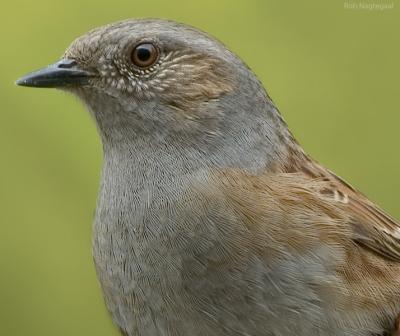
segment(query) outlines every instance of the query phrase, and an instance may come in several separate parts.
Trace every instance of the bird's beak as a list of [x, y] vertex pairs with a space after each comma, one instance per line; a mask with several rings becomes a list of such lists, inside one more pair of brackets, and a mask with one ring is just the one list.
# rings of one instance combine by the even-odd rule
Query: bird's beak
[[90, 72], [80, 69], [76, 61], [68, 59], [63, 59], [47, 67], [34, 72], [30, 73], [16, 81], [16, 84], [22, 86], [44, 88], [59, 88], [69, 86], [75, 86], [85, 84], [88, 82], [89, 78], [93, 76]]

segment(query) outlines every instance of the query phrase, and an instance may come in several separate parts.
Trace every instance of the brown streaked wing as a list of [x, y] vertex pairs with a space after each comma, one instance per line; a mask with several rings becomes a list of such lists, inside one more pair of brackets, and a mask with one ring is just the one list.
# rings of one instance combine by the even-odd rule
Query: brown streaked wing
[[[370, 250], [391, 261], [400, 262], [400, 224], [362, 194], [356, 190], [342, 179], [318, 164], [315, 163], [314, 170], [318, 172], [317, 176], [323, 176], [327, 182], [327, 187], [319, 191], [324, 198], [329, 193], [333, 201], [338, 203], [349, 216], [350, 220], [349, 224], [352, 229], [353, 233], [352, 239], [361, 246]], [[307, 175], [307, 171], [302, 171]]]

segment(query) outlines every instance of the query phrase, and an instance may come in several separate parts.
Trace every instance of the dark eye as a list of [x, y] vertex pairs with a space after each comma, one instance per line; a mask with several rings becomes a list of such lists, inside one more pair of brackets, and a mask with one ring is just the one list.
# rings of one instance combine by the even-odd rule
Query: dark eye
[[157, 61], [158, 57], [158, 51], [156, 47], [152, 44], [150, 43], [144, 43], [137, 45], [133, 50], [131, 54], [131, 59], [133, 63], [137, 66], [141, 68], [147, 68], [151, 66]]

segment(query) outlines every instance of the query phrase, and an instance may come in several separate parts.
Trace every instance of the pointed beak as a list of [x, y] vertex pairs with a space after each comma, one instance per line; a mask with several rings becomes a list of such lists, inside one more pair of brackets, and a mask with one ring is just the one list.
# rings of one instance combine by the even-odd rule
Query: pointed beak
[[16, 81], [16, 85], [22, 86], [44, 88], [59, 88], [69, 86], [79, 86], [88, 83], [88, 80], [94, 76], [90, 72], [80, 69], [76, 61], [68, 59], [62, 59], [62, 60], [37, 71], [30, 73]]

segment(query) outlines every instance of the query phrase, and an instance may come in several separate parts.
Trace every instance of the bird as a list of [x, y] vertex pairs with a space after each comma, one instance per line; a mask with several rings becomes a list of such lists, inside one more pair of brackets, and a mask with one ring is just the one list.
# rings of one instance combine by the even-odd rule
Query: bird
[[22, 86], [60, 89], [76, 96], [85, 104], [97, 127], [103, 148], [103, 164], [93, 230], [93, 252], [95, 267], [107, 307], [116, 325], [125, 336], [219, 336], [224, 335], [245, 336], [314, 336], [343, 335], [347, 336], [398, 335], [399, 330], [397, 317], [400, 307], [400, 224], [360, 192], [308, 155], [294, 137], [276, 106], [257, 77], [240, 58], [214, 37], [188, 25], [164, 19], [129, 19], [96, 28], [73, 41], [58, 62], [18, 79], [16, 84]]

